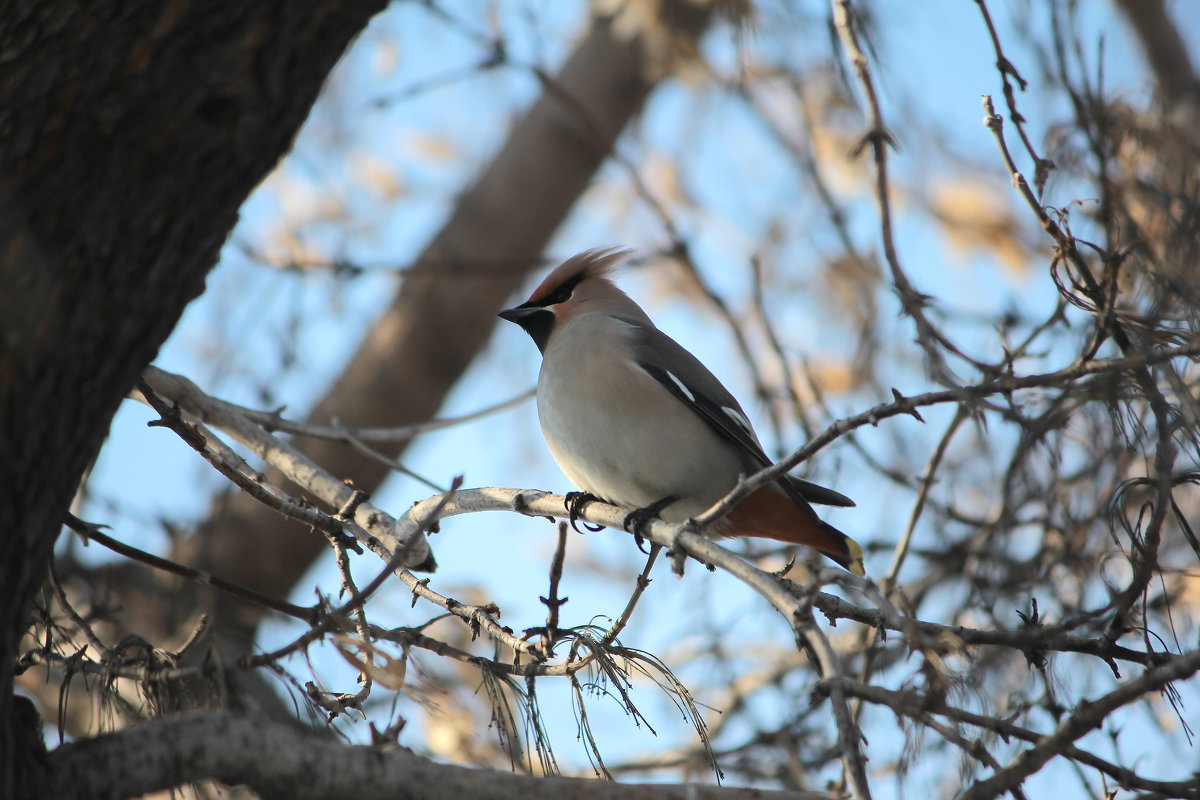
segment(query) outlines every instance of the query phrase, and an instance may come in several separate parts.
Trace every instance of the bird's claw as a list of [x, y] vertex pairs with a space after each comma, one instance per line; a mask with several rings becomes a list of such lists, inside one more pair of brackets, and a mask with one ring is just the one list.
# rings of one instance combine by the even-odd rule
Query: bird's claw
[[[564, 505], [568, 515], [569, 523], [572, 529], [579, 533], [583, 533], [577, 526], [581, 516], [587, 505], [601, 499], [589, 493], [578, 491], [566, 493]], [[596, 532], [602, 530], [604, 526], [590, 524], [585, 520], [582, 525], [591, 532]]]
[[644, 533], [645, 527], [650, 521], [658, 516], [659, 512], [677, 499], [675, 496], [667, 496], [642, 508], [636, 509], [627, 514], [623, 522], [624, 529], [634, 535], [636, 544], [640, 551], [648, 555], [648, 551], [644, 548], [645, 538]]
[[649, 555], [650, 551], [645, 548], [645, 540], [639, 530], [637, 528], [632, 532], [635, 538], [635, 543], [639, 550], [645, 555]]

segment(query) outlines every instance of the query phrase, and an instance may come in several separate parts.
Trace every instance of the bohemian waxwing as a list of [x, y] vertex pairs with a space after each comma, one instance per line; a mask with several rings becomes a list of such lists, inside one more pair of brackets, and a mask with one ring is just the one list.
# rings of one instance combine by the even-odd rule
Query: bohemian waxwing
[[[522, 305], [501, 312], [499, 316], [524, 328], [544, 356], [536, 392], [541, 429], [555, 461], [572, 482], [588, 494], [627, 509], [651, 509], [668, 522], [681, 522], [701, 513], [730, 491], [740, 479], [771, 464], [739, 403], [699, 360], [656, 327], [645, 312], [607, 278], [612, 268], [628, 251], [597, 249], [578, 254], [555, 269]], [[855, 503], [837, 492], [787, 475], [744, 498], [710, 534], [761, 537], [813, 547], [855, 574], [864, 574], [861, 546], [817, 516], [809, 503], [851, 507]]]

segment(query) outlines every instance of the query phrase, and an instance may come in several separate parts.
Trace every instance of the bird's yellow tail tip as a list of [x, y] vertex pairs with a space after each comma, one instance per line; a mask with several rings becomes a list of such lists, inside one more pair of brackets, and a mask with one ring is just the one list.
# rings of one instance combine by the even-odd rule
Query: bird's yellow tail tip
[[865, 571], [862, 548], [856, 541], [851, 538], [847, 537], [846, 543], [848, 552], [848, 563], [845, 567], [852, 573], [860, 577], [865, 577]]

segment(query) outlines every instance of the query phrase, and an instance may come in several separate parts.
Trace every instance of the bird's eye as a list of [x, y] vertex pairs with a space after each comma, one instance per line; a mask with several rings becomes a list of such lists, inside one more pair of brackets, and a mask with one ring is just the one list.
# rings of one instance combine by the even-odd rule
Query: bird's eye
[[546, 304], [549, 305], [554, 305], [565, 302], [572, 297], [573, 286], [564, 285], [555, 290], [548, 298]]

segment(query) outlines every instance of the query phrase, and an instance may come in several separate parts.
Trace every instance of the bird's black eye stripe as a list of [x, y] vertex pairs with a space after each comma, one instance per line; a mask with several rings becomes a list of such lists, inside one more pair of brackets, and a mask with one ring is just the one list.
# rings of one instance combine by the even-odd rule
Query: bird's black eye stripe
[[573, 276], [563, 283], [550, 295], [545, 304], [552, 305], [564, 302], [570, 299], [573, 293], [574, 288], [580, 284], [585, 276], [582, 271]]
[[565, 302], [571, 298], [574, 289], [585, 278], [585, 273], [581, 272], [563, 282], [552, 292], [543, 298], [525, 303], [520, 307], [546, 307], [556, 305]]
[[569, 300], [571, 296], [573, 287], [565, 286], [560, 287], [553, 293], [549, 296], [545, 302], [546, 305], [555, 305]]

